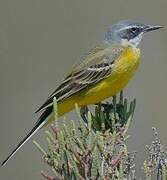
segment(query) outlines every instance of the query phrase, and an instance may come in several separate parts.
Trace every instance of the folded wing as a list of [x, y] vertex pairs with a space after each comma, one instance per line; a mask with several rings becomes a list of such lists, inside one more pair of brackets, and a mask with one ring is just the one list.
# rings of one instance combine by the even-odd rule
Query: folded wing
[[123, 51], [123, 47], [117, 47], [119, 46], [116, 47], [111, 49], [111, 50], [99, 48], [99, 47], [90, 52], [86, 59], [81, 63], [73, 68], [72, 72], [67, 76], [66, 77], [60, 86], [50, 95], [46, 101], [36, 112], [38, 112], [47, 108], [53, 105], [53, 98], [56, 97], [57, 101], [61, 101], [70, 97], [74, 94], [85, 89], [107, 77], [112, 73], [112, 70], [114, 65], [114, 61], [117, 60]]

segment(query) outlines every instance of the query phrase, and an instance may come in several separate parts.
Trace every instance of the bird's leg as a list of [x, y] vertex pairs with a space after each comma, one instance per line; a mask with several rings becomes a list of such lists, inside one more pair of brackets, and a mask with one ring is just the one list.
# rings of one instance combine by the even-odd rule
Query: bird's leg
[[97, 106], [101, 105], [99, 106], [103, 107], [105, 113], [109, 113], [112, 108], [113, 110], [113, 104], [108, 102], [104, 103], [102, 103], [100, 102], [93, 105]]
[[87, 115], [89, 110], [87, 106], [82, 106], [80, 109], [80, 114], [82, 118], [86, 124], [88, 123], [87, 119]]
[[[109, 103], [107, 102], [105, 103], [98, 103], [94, 105], [98, 105], [97, 106], [100, 104], [102, 104], [100, 105], [104, 108], [104, 112], [109, 112], [114, 108], [114, 104], [113, 103]], [[124, 90], [120, 91], [120, 94], [119, 103], [115, 104], [116, 105], [115, 109], [116, 107], [116, 111], [123, 107], [123, 91]], [[113, 96], [113, 97], [116, 102], [116, 96]]]
[[104, 109], [105, 114], [106, 113], [108, 113], [112, 110], [110, 109], [113, 109], [113, 104], [111, 103], [105, 102], [107, 103], [101, 103], [101, 105]]

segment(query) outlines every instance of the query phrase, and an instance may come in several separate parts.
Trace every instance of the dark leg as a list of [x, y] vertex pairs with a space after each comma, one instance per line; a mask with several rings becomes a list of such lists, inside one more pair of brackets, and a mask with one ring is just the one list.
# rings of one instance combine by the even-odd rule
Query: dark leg
[[80, 113], [82, 118], [85, 122], [86, 124], [87, 122], [87, 114], [89, 110], [87, 106], [82, 106], [80, 109]]

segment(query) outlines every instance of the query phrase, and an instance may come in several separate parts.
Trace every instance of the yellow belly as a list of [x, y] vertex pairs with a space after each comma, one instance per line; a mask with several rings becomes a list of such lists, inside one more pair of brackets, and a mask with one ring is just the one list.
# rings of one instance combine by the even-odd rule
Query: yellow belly
[[139, 49], [130, 47], [126, 47], [126, 49], [119, 59], [115, 61], [111, 75], [105, 79], [102, 80], [96, 84], [86, 89], [63, 101], [58, 103], [58, 115], [60, 116], [67, 112], [71, 110], [75, 107], [75, 103], [76, 103], [80, 106], [98, 103], [99, 102], [118, 93], [120, 91], [126, 86], [129, 81], [133, 76], [139, 64], [140, 54]]

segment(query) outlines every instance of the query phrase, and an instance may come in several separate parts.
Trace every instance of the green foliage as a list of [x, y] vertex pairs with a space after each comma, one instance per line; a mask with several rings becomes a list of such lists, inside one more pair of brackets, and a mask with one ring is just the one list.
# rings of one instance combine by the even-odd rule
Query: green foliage
[[[65, 123], [62, 125], [57, 125], [57, 120], [54, 126], [52, 124], [52, 132], [47, 131], [46, 136], [48, 147], [47, 153], [36, 141], [35, 144], [42, 154], [45, 162], [49, 165], [55, 176], [49, 176], [42, 172], [42, 174], [46, 179], [51, 180], [57, 179], [64, 180], [100, 180], [104, 179], [109, 180], [133, 180], [137, 179], [135, 175], [135, 160], [136, 152], [129, 153], [127, 145], [127, 140], [128, 138], [127, 131], [132, 121], [135, 108], [136, 101], [134, 100], [129, 103], [123, 98], [123, 94], [121, 91], [119, 98], [113, 97], [113, 101], [110, 103], [101, 103], [96, 105], [91, 112], [87, 107], [83, 107], [80, 109], [76, 104], [77, 121], [70, 121], [66, 119]], [[156, 139], [148, 149], [149, 157], [144, 164], [144, 169], [146, 180], [150, 180], [153, 172], [157, 171], [157, 180], [166, 180], [166, 157], [157, 135], [156, 134]], [[55, 99], [54, 101], [55, 115], [55, 119], [57, 119], [57, 104]]]

